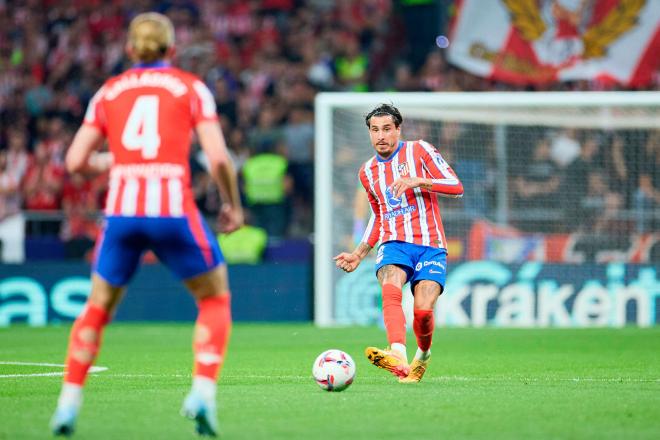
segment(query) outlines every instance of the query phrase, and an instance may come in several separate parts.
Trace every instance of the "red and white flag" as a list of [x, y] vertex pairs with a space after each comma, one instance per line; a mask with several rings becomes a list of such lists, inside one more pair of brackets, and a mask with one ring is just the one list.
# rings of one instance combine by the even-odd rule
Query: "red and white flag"
[[660, 0], [463, 0], [458, 2], [457, 16], [453, 24], [448, 58], [450, 62], [474, 74], [510, 83], [525, 84], [587, 79], [614, 82], [628, 86], [637, 87], [648, 85], [660, 64]]

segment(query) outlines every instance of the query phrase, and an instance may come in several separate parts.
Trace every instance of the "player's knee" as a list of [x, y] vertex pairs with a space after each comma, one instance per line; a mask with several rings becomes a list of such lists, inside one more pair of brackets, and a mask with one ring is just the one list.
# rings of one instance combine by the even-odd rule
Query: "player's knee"
[[226, 266], [220, 265], [214, 269], [198, 276], [188, 279], [183, 282], [194, 297], [198, 301], [203, 299], [224, 294], [228, 291], [228, 283]]
[[440, 286], [434, 282], [426, 282], [422, 281], [416, 286], [415, 290], [414, 309], [429, 310], [433, 309], [440, 294]]
[[377, 273], [377, 277], [380, 282], [381, 286], [387, 284], [391, 284], [397, 286], [401, 288], [406, 282], [406, 274], [403, 270], [398, 267], [394, 265], [387, 265], [380, 268]]

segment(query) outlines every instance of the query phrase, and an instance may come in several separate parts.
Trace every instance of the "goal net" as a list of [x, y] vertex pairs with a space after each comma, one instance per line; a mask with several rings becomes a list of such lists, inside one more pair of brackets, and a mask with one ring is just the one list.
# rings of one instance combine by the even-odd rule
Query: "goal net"
[[[462, 199], [439, 198], [448, 246], [449, 264], [446, 288], [437, 305], [436, 320], [439, 325], [565, 326], [654, 324], [660, 293], [656, 270], [660, 263], [660, 203], [651, 196], [654, 189], [660, 195], [660, 92], [572, 93], [322, 93], [316, 97], [315, 277], [315, 322], [319, 325], [371, 325], [381, 323], [380, 291], [374, 272], [375, 249], [354, 273], [346, 274], [335, 268], [332, 257], [343, 251], [352, 251], [359, 242], [371, 211], [357, 176], [360, 166], [374, 154], [363, 116], [380, 103], [393, 103], [403, 114], [402, 139], [410, 140], [424, 139], [436, 147], [462, 180], [466, 192]], [[403, 306], [410, 324], [412, 296], [406, 292]]]

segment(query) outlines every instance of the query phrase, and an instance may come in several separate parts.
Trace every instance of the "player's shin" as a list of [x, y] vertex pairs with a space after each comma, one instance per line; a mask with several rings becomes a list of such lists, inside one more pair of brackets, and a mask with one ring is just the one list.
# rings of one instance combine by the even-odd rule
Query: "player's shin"
[[65, 384], [70, 384], [81, 387], [84, 385], [89, 369], [93, 363], [101, 346], [103, 330], [109, 319], [109, 315], [108, 311], [101, 307], [92, 303], [88, 303], [83, 311], [76, 320], [71, 330], [68, 350], [66, 362], [66, 370], [64, 380]]
[[198, 301], [199, 312], [196, 324], [193, 345], [195, 358], [194, 371], [194, 378], [202, 378], [195, 382], [214, 384], [224, 361], [224, 357], [231, 329], [230, 293], [206, 298]]
[[418, 348], [415, 358], [425, 357], [428, 355], [431, 346], [434, 327], [434, 319], [433, 310], [429, 310], [415, 309], [414, 312], [413, 329], [416, 336]]
[[405, 346], [406, 340], [405, 318], [402, 307], [402, 292], [401, 288], [393, 284], [383, 284], [382, 290], [383, 302], [383, 314], [385, 327], [387, 335], [388, 341], [392, 349], [399, 351], [407, 359]]

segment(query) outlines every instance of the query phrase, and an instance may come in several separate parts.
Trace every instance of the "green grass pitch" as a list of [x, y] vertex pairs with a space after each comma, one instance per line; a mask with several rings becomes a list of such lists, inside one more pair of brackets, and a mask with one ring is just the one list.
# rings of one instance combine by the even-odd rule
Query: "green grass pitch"
[[[455, 439], [655, 439], [660, 438], [660, 328], [642, 329], [525, 330], [521, 329], [437, 329], [431, 366], [422, 384], [399, 385], [391, 375], [370, 365], [362, 354], [367, 345], [383, 345], [385, 332], [376, 328], [317, 329], [310, 325], [258, 325], [236, 324], [219, 389], [219, 414], [224, 439], [396, 438]], [[177, 414], [190, 382], [192, 325], [174, 324], [113, 324], [106, 330], [104, 347], [96, 364], [109, 369], [90, 376], [75, 439], [193, 439], [192, 424]], [[0, 439], [49, 439], [48, 425], [62, 377], [24, 375], [58, 371], [55, 367], [10, 365], [6, 362], [62, 363], [69, 326], [38, 328], [16, 327], [0, 329], [0, 378]], [[330, 393], [320, 390], [311, 378], [311, 363], [321, 351], [331, 348], [343, 349], [353, 356], [357, 364], [356, 382], [345, 392]], [[414, 336], [409, 333], [409, 346], [414, 345]]]

